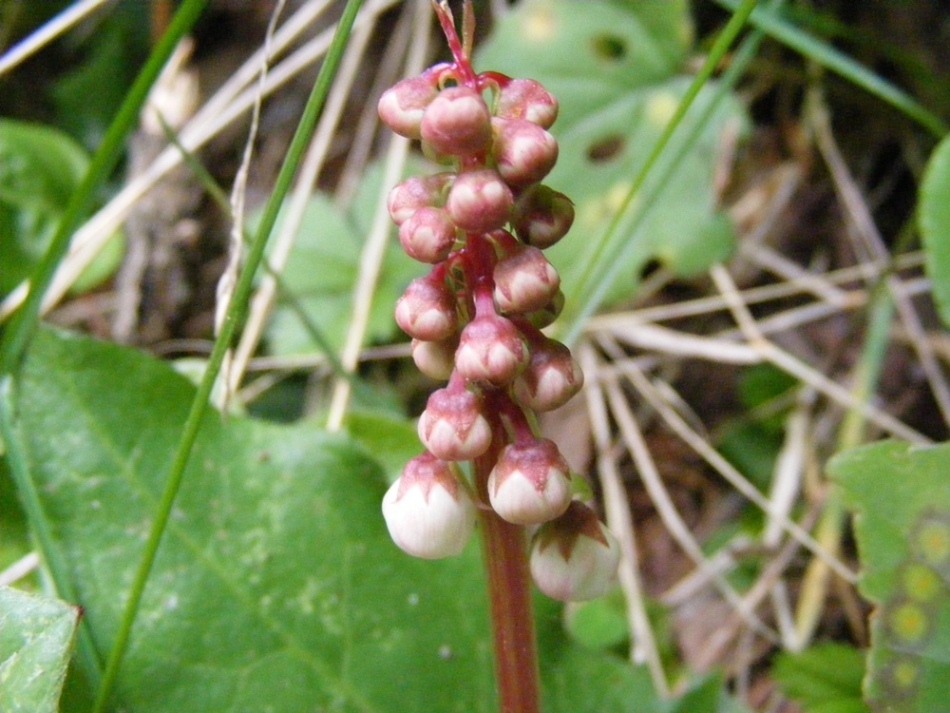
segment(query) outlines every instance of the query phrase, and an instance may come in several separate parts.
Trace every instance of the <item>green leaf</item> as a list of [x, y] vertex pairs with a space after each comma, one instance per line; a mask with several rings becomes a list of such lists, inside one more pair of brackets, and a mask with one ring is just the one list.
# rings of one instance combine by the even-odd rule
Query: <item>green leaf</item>
[[[212, 414], [205, 420], [145, 595], [118, 683], [118, 702], [137, 713], [266, 710], [276, 713], [318, 709], [390, 712], [397, 700], [399, 713], [495, 710], [484, 579], [474, 543], [462, 557], [434, 562], [408, 558], [390, 542], [379, 508], [385, 485], [380, 466], [346, 435], [328, 434], [306, 425], [283, 426]], [[29, 463], [58, 547], [65, 555], [97, 647], [105, 651], [117, 629], [125, 596], [195, 387], [168, 366], [126, 348], [43, 331], [32, 342], [18, 390], [19, 417]], [[556, 602], [540, 603], [544, 682], [548, 713], [597, 713], [604, 710], [640, 713], [638, 699], [652, 696], [626, 662], [575, 647], [563, 635]]]
[[944, 325], [950, 326], [950, 135], [938, 144], [929, 161], [920, 187], [919, 204], [919, 223], [925, 255], [927, 273], [931, 279], [933, 297]]
[[489, 40], [479, 47], [475, 57], [476, 70], [500, 70], [511, 76], [530, 77], [539, 81], [558, 99], [560, 107], [557, 127], [568, 128], [616, 100], [616, 96], [666, 80], [677, 72], [686, 59], [692, 43], [693, 32], [688, 6], [683, 0], [639, 0], [635, 2], [612, 2], [604, 0], [526, 0], [498, 21]]
[[422, 449], [415, 424], [407, 418], [377, 413], [350, 411], [345, 419], [344, 426], [353, 439], [362, 446], [384, 467], [387, 483], [394, 482], [399, 476], [406, 462], [420, 453]]
[[865, 695], [874, 710], [898, 710], [908, 713], [948, 713], [950, 705], [950, 607], [950, 489], [947, 484], [947, 463], [950, 458], [950, 443], [922, 448], [899, 442], [884, 442], [845, 451], [834, 457], [828, 467], [833, 478], [843, 487], [846, 505], [855, 512], [855, 529], [863, 571], [859, 591], [878, 607], [871, 621], [871, 649], [868, 656], [868, 676], [865, 682]]
[[630, 635], [623, 594], [619, 590], [609, 595], [584, 602], [569, 604], [566, 609], [565, 626], [571, 637], [586, 647], [593, 649], [605, 649], [617, 646], [628, 640]]
[[819, 644], [799, 653], [784, 652], [778, 655], [772, 669], [772, 674], [784, 695], [802, 705], [804, 713], [868, 713], [869, 709], [861, 695], [861, 685], [865, 670], [865, 655], [853, 647], [836, 643]]
[[[690, 48], [692, 31], [685, 3], [651, 2], [625, 3], [600, 1], [580, 3], [573, 0], [529, 0], [501, 19], [495, 32], [477, 56], [478, 69], [503, 68], [506, 73], [538, 79], [559, 99], [560, 115], [552, 130], [559, 141], [559, 163], [544, 182], [574, 200], [577, 216], [571, 233], [547, 253], [561, 274], [562, 287], [569, 298], [587, 299], [591, 279], [604, 265], [590, 265], [588, 257], [605, 232], [689, 85], [689, 77], [676, 76]], [[613, 241], [598, 252], [600, 256], [613, 254], [617, 246], [631, 241], [635, 244], [625, 252], [621, 274], [604, 297], [607, 303], [629, 297], [644, 267], [655, 258], [679, 274], [692, 274], [727, 256], [733, 247], [733, 229], [717, 208], [711, 182], [724, 129], [741, 129], [746, 122], [743, 110], [734, 97], [722, 102], [701, 125], [697, 121], [713, 98], [714, 88], [706, 85], [667, 151], [653, 168], [636, 201], [650, 201], [649, 213], [634, 226], [630, 221], [612, 234]], [[680, 152], [685, 138], [697, 131], [698, 138], [690, 151]]]
[[[0, 294], [8, 292], [30, 275], [46, 249], [69, 198], [79, 185], [91, 161], [84, 149], [64, 132], [41, 125], [0, 118], [0, 266]], [[108, 243], [107, 251], [84, 272], [78, 283], [80, 289], [91, 288], [112, 274], [121, 260], [123, 244], [120, 236]]]
[[35, 595], [5, 587], [0, 587], [0, 711], [7, 713], [56, 713], [80, 615], [78, 607], [57, 600]]

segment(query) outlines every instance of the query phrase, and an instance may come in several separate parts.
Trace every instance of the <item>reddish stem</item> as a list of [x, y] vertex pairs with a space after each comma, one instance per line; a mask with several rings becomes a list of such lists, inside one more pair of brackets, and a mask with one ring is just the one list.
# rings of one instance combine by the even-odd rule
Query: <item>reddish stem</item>
[[[488, 590], [493, 628], [496, 678], [500, 713], [540, 713], [540, 690], [533, 613], [531, 599], [531, 583], [524, 529], [501, 519], [492, 509], [480, 509], [484, 562], [488, 579]], [[487, 480], [503, 443], [503, 428], [496, 422], [494, 443], [487, 453], [475, 460], [476, 482], [480, 494], [487, 497]]]
[[455, 61], [458, 78], [461, 83], [474, 89], [478, 88], [478, 82], [476, 76], [457, 33], [451, 12], [440, 2], [433, 0], [433, 7]]

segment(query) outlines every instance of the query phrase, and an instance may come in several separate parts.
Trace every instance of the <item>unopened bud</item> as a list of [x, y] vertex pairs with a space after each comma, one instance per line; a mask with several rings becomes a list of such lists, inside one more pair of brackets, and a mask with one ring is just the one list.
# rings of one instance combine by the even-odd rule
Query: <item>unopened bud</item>
[[443, 381], [449, 378], [455, 366], [454, 358], [458, 345], [458, 338], [438, 341], [425, 341], [413, 338], [411, 345], [411, 353], [414, 363], [421, 372], [432, 379]]
[[582, 388], [584, 380], [583, 372], [567, 347], [556, 340], [548, 339], [538, 344], [532, 344], [530, 361], [526, 369], [513, 383], [513, 393], [518, 402], [537, 412], [544, 412], [556, 409], [565, 404]]
[[530, 569], [534, 580], [541, 591], [552, 598], [564, 601], [583, 601], [604, 595], [614, 586], [620, 555], [619, 546], [611, 533], [599, 520], [594, 512], [578, 501], [573, 501], [563, 515], [541, 526], [532, 540], [530, 559]]
[[549, 128], [555, 121], [558, 111], [558, 104], [555, 98], [537, 81], [530, 79], [517, 78], [512, 80], [500, 90], [495, 109], [495, 115], [501, 118], [510, 119], [524, 119], [545, 128]]
[[558, 155], [558, 143], [552, 135], [536, 124], [524, 119], [496, 119], [491, 122], [496, 136], [493, 151], [499, 173], [508, 184], [515, 188], [525, 187], [543, 179], [555, 165]]
[[569, 230], [574, 220], [574, 204], [563, 194], [539, 184], [528, 189], [519, 198], [514, 207], [511, 222], [519, 238], [524, 242], [543, 250], [557, 243]]
[[404, 468], [401, 476], [389, 489], [383, 499], [382, 509], [390, 535], [396, 544], [407, 553], [420, 558], [434, 559], [461, 554], [473, 531], [476, 517], [476, 507], [450, 465], [429, 453], [411, 459]]
[[492, 439], [491, 426], [482, 413], [481, 398], [464, 388], [445, 387], [432, 393], [428, 399], [427, 406], [419, 420], [418, 431], [420, 439], [429, 451], [439, 458], [450, 461], [470, 460], [481, 455], [488, 449]]
[[448, 213], [444, 209], [426, 206], [419, 208], [400, 226], [399, 233], [400, 243], [407, 254], [412, 258], [428, 264], [434, 264], [442, 261], [449, 255], [455, 243], [457, 230]]
[[460, 343], [455, 358], [456, 368], [461, 376], [470, 381], [485, 381], [495, 385], [509, 384], [523, 369], [528, 362], [529, 354], [521, 332], [509, 319], [492, 314], [477, 317], [463, 328], [460, 338]]
[[397, 301], [395, 309], [396, 322], [405, 333], [414, 338], [429, 341], [436, 341], [449, 338], [457, 331], [458, 319], [455, 301], [451, 292], [443, 283], [428, 277], [423, 277], [412, 281], [404, 293]]
[[422, 118], [420, 130], [422, 140], [438, 153], [461, 157], [472, 156], [487, 151], [491, 142], [491, 114], [482, 96], [472, 88], [460, 86], [443, 89], [426, 108]]
[[559, 290], [553, 297], [549, 303], [540, 309], [522, 315], [522, 318], [529, 322], [531, 325], [540, 330], [554, 323], [554, 322], [563, 310], [565, 302], [565, 297], [562, 291]]
[[540, 249], [528, 246], [515, 251], [505, 257], [496, 264], [494, 270], [494, 297], [496, 305], [502, 312], [519, 314], [528, 313], [545, 307], [559, 290], [560, 280], [558, 273], [543, 254]]
[[495, 170], [487, 169], [461, 173], [455, 181], [449, 193], [446, 206], [454, 222], [460, 229], [472, 233], [487, 233], [503, 227], [508, 220], [514, 201], [512, 191]]
[[420, 127], [425, 109], [438, 95], [438, 89], [430, 78], [424, 75], [403, 79], [383, 93], [378, 103], [378, 113], [382, 121], [396, 133], [411, 139], [421, 139]]
[[395, 224], [401, 225], [413, 215], [415, 211], [423, 207], [433, 206], [438, 207], [444, 205], [446, 189], [455, 178], [455, 174], [450, 172], [445, 172], [434, 175], [410, 177], [396, 186], [390, 191], [387, 204], [390, 215]]
[[541, 524], [561, 515], [569, 506], [572, 496], [569, 465], [553, 441], [546, 439], [537, 439], [524, 442], [517, 442], [504, 447], [488, 480], [488, 491], [491, 504], [500, 517], [511, 523], [523, 525]]

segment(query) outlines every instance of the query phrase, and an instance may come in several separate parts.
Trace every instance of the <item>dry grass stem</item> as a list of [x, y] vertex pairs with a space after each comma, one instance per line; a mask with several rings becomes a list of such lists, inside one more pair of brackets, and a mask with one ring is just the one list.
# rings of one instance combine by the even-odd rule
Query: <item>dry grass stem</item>
[[267, 259], [269, 268], [251, 299], [249, 315], [236, 350], [232, 366], [227, 375], [228, 390], [233, 392], [239, 388], [249, 361], [257, 349], [277, 295], [278, 277], [284, 269], [300, 229], [307, 206], [313, 193], [317, 178], [326, 160], [334, 136], [365, 52], [372, 28], [368, 23], [355, 31], [343, 57], [325, 106], [298, 173], [287, 207]]
[[81, 0], [72, 4], [11, 48], [0, 57], [0, 76], [9, 71], [42, 49], [51, 42], [91, 15], [110, 0]]
[[[59, 302], [81, 273], [99, 253], [105, 244], [126, 218], [132, 206], [144, 196], [163, 177], [183, 161], [177, 148], [169, 147], [158, 156], [149, 169], [132, 180], [74, 234], [69, 253], [62, 263], [44, 299], [42, 309], [45, 313]], [[257, 88], [240, 89], [228, 81], [181, 131], [179, 139], [186, 151], [194, 152], [251, 108], [257, 95]], [[303, 45], [274, 67], [268, 76], [262, 95], [268, 96], [324, 56], [329, 46], [336, 28], [331, 27]], [[354, 24], [354, 30], [374, 20], [379, 15], [399, 0], [370, 0], [359, 13]], [[25, 298], [28, 288], [23, 282], [0, 303], [0, 320], [6, 320]], [[279, 30], [275, 35], [274, 52], [281, 47], [280, 39], [290, 42], [292, 38], [282, 38]], [[252, 65], [251, 77], [256, 76], [259, 60]]]
[[[644, 591], [641, 583], [635, 530], [625, 489], [620, 476], [615, 451], [613, 447], [604, 394], [598, 379], [590, 379], [584, 389], [597, 455], [597, 473], [603, 492], [606, 520], [609, 528], [616, 535], [621, 548], [622, 557], [619, 572], [620, 583], [626, 599], [628, 624], [632, 633], [630, 657], [634, 664], [646, 663], [656, 690], [665, 697], [670, 693], [653, 631], [647, 615]], [[578, 359], [586, 374], [599, 374], [597, 358], [590, 344], [582, 341], [578, 346]]]
[[[343, 368], [350, 372], [356, 368], [360, 351], [367, 331], [372, 303], [390, 232], [390, 219], [387, 203], [389, 187], [398, 183], [403, 173], [408, 154], [409, 140], [395, 136], [391, 141], [386, 157], [382, 186], [373, 223], [365, 246], [362, 252], [354, 293], [352, 317], [340, 358]], [[414, 76], [423, 70], [428, 54], [428, 28], [431, 21], [431, 8], [428, 0], [416, 0], [415, 30], [413, 36], [421, 40], [413, 44], [405, 69], [406, 76]], [[335, 382], [327, 422], [328, 431], [338, 430], [342, 424], [350, 399], [352, 386], [350, 381], [341, 377]]]

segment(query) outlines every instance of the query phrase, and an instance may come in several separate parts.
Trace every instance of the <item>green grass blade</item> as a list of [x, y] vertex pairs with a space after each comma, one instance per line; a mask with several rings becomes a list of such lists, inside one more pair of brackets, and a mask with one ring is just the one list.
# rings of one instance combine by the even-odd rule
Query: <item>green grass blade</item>
[[256, 272], [263, 258], [268, 238], [274, 226], [278, 213], [305, 151], [349, 38], [354, 20], [363, 0], [349, 0], [340, 20], [330, 48], [308, 100], [280, 171], [237, 282], [232, 298], [188, 416], [146, 543], [140, 563], [132, 583], [119, 630], [107, 663], [94, 709], [95, 713], [102, 713], [112, 693], [138, 609], [203, 418], [208, 409], [210, 396], [225, 355], [237, 327], [246, 312]]
[[[905, 92], [838, 50], [810, 34], [791, 24], [777, 13], [768, 11], [756, 11], [751, 16], [750, 23], [778, 41], [844, 78], [878, 98], [921, 125], [939, 139], [948, 132], [948, 125], [938, 116], [927, 109]], [[734, 9], [739, 6], [738, 0], [715, 0], [723, 7]]]
[[72, 196], [47, 250], [31, 278], [29, 292], [23, 304], [13, 317], [0, 342], [0, 373], [10, 373], [15, 369], [38, 323], [41, 302], [58, 266], [67, 251], [72, 234], [89, 208], [100, 185], [108, 178], [121, 156], [127, 136], [138, 123], [141, 110], [150, 90], [181, 38], [187, 34], [207, 4], [207, 0], [184, 0], [129, 91], [93, 158], [88, 171], [79, 187]]
[[570, 343], [577, 337], [585, 320], [596, 310], [610, 286], [621, 263], [618, 258], [625, 246], [623, 242], [610, 254], [605, 254], [606, 247], [612, 242], [613, 234], [618, 230], [650, 172], [669, 143], [671, 138], [702, 88], [710, 78], [745, 25], [758, 0], [743, 0], [742, 4], [719, 34], [699, 72], [693, 80], [643, 166], [634, 179], [629, 190], [608, 227], [591, 253], [580, 281], [577, 298], [581, 306], [579, 310], [565, 319], [566, 342]]
[[[74, 603], [79, 601], [78, 595], [62, 552], [56, 544], [51, 523], [44, 510], [33, 478], [31, 474], [22, 433], [15, 415], [15, 385], [10, 375], [0, 377], [0, 435], [6, 450], [3, 456], [7, 463], [21, 503], [28, 517], [31, 531], [42, 553], [42, 557], [60, 597]], [[88, 623], [81, 618], [77, 635], [77, 647], [79, 662], [92, 690], [99, 686], [101, 675], [101, 658], [92, 638]]]

